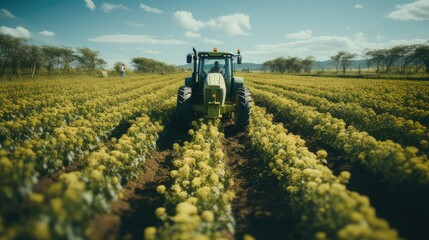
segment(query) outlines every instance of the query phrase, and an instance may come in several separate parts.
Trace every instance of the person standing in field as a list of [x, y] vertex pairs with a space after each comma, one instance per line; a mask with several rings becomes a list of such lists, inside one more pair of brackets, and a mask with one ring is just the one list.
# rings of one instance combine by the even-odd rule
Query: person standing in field
[[126, 76], [125, 71], [126, 69], [123, 63], [120, 68], [120, 75], [121, 77], [125, 77]]

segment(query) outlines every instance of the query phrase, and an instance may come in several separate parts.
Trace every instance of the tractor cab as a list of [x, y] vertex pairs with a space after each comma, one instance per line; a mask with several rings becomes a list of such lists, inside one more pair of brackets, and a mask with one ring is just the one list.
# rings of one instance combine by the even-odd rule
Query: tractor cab
[[193, 70], [192, 77], [185, 77], [185, 86], [179, 88], [176, 112], [177, 123], [187, 127], [195, 116], [213, 119], [221, 117], [230, 117], [235, 111], [235, 119], [241, 115], [236, 111], [240, 108], [238, 101], [243, 98], [246, 110], [241, 114], [244, 119], [239, 125], [244, 129], [248, 124], [250, 120], [250, 104], [251, 100], [250, 91], [243, 86], [244, 78], [234, 76], [234, 61], [236, 60], [237, 64], [241, 64], [242, 57], [238, 49], [237, 55], [230, 52], [219, 52], [216, 47], [212, 52], [197, 52], [193, 47], [193, 54], [187, 54], [187, 63], [193, 63]]

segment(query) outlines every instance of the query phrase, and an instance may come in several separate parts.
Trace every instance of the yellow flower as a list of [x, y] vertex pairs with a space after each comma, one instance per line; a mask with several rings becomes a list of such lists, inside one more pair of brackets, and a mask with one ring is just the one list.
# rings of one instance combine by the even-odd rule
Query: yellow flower
[[202, 219], [206, 222], [213, 222], [214, 220], [214, 215], [212, 211], [204, 210], [206, 211], [203, 211], [201, 215]]
[[103, 177], [102, 172], [99, 170], [95, 169], [91, 171], [91, 176], [90, 174], [91, 178], [93, 178], [95, 180], [101, 180]]
[[180, 202], [176, 207], [176, 213], [179, 214], [185, 214], [190, 215], [197, 214], [198, 210], [197, 207], [187, 202]]
[[163, 194], [166, 190], [166, 186], [164, 185], [161, 185], [157, 186], [157, 192], [161, 194]]
[[156, 216], [159, 218], [163, 216], [166, 212], [166, 209], [164, 207], [160, 207], [156, 209], [155, 212]]
[[42, 194], [36, 193], [30, 193], [28, 197], [31, 202], [38, 203], [42, 203], [44, 200], [44, 196]]
[[243, 240], [256, 240], [253, 236], [249, 234], [245, 234], [243, 237]]
[[59, 198], [53, 198], [51, 201], [51, 207], [55, 214], [58, 218], [58, 219], [62, 221], [66, 218], [66, 214], [63, 208], [63, 203], [61, 199]]
[[155, 240], [156, 238], [157, 229], [154, 227], [153, 226], [145, 228], [144, 233], [144, 239], [149, 240]]
[[3, 169], [12, 168], [13, 164], [12, 165], [12, 161], [11, 161], [6, 157], [2, 157], [0, 160], [0, 165]]
[[193, 187], [195, 188], [200, 186], [201, 184], [201, 178], [199, 177], [195, 177], [192, 181], [192, 187]]
[[325, 232], [317, 232], [315, 238], [318, 240], [325, 240], [327, 237]]
[[191, 204], [196, 205], [198, 201], [198, 198], [194, 197], [191, 197], [186, 200], [186, 201]]
[[34, 234], [36, 239], [48, 239], [52, 238], [50, 236], [49, 225], [47, 223], [39, 222], [35, 224], [34, 230]]
[[207, 186], [205, 186], [203, 187], [198, 189], [196, 193], [196, 196], [200, 198], [205, 199], [209, 197], [211, 193], [211, 189]]

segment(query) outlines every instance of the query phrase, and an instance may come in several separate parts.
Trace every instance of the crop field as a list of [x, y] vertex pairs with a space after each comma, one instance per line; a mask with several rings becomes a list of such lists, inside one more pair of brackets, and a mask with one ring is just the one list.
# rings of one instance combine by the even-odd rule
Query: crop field
[[0, 239], [281, 239], [426, 239], [429, 225], [429, 81], [411, 81], [330, 78], [257, 73], [243, 73], [245, 84], [250, 90], [253, 98], [251, 124], [245, 132], [236, 132], [232, 120], [196, 120], [189, 131], [181, 130], [175, 121], [177, 91], [188, 74], [145, 74], [122, 78], [68, 77], [32, 80], [0, 81]]

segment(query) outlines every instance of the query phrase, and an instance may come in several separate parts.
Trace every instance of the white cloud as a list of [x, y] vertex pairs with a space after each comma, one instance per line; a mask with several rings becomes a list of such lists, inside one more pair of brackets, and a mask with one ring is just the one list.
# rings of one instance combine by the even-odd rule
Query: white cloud
[[186, 31], [184, 35], [189, 38], [202, 38], [202, 36], [198, 33], [190, 31]]
[[114, 43], [141, 43], [154, 44], [177, 45], [186, 44], [186, 42], [181, 40], [173, 39], [159, 39], [155, 37], [147, 35], [134, 35], [122, 34], [119, 34], [115, 35], [109, 35], [99, 36], [92, 38], [91, 38], [87, 40], [93, 42]]
[[[244, 30], [250, 30], [251, 28], [249, 15], [247, 15], [240, 13], [235, 13], [235, 14], [224, 16], [219, 17], [218, 19], [214, 20], [215, 24], [211, 25], [212, 27], [216, 29], [217, 28], [226, 32], [232, 35], [248, 35], [248, 33]], [[212, 24], [211, 20], [209, 24]]]
[[396, 5], [396, 10], [388, 14], [387, 17], [396, 20], [407, 21], [412, 20], [416, 21], [429, 20], [429, 0], [419, 0], [417, 1], [412, 3], [401, 5]]
[[86, 7], [93, 11], [94, 11], [96, 7], [93, 1], [91, 0], [84, 0], [86, 4]]
[[345, 27], [346, 32], [347, 31], [351, 30], [351, 28], [349, 27]]
[[250, 50], [243, 52], [248, 62], [263, 62], [281, 56], [294, 56], [304, 58], [308, 56], [313, 56], [319, 61], [327, 60], [339, 51], [346, 51], [358, 54], [362, 54], [367, 49], [376, 49], [389, 48], [398, 45], [403, 45], [423, 43], [427, 41], [422, 39], [404, 40], [389, 40], [372, 42], [367, 40], [365, 36], [361, 33], [359, 33], [353, 38], [338, 36], [319, 36], [309, 39], [297, 40], [292, 42], [288, 42], [276, 44], [262, 44], [254, 46]]
[[163, 11], [159, 9], [155, 8], [142, 4], [140, 4], [140, 8], [147, 12], [149, 12], [159, 14], [163, 13]]
[[11, 28], [3, 26], [1, 26], [0, 29], [0, 33], [1, 33], [12, 36], [18, 38], [23, 38], [27, 39], [31, 38], [31, 33], [26, 29], [20, 26], [19, 26], [15, 28]]
[[360, 4], [355, 4], [354, 8], [357, 9], [363, 9], [365, 6], [366, 5]]
[[45, 31], [38, 32], [38, 34], [48, 37], [54, 37], [55, 35], [55, 33], [50, 31], [44, 30]]
[[194, 32], [196, 32], [205, 27], [214, 30], [220, 30], [232, 35], [249, 35], [246, 31], [251, 29], [250, 20], [250, 16], [240, 13], [236, 13], [231, 15], [221, 16], [215, 19], [211, 19], [205, 22], [195, 19], [194, 18], [191, 12], [185, 11], [176, 11], [174, 14], [174, 20], [177, 22], [183, 27]]
[[312, 30], [302, 30], [302, 31], [295, 33], [291, 33], [287, 35], [286, 34], [286, 38], [293, 39], [308, 39], [312, 37]]
[[183, 27], [187, 29], [195, 32], [200, 30], [205, 25], [202, 21], [196, 20], [194, 19], [192, 14], [191, 12], [183, 11], [176, 11], [174, 14], [174, 19]]
[[130, 11], [132, 10], [128, 7], [121, 4], [115, 4], [107, 3], [103, 3], [102, 7], [104, 11], [104, 12], [109, 13], [114, 10], [117, 9]]
[[18, 18], [11, 13], [11, 12], [6, 9], [1, 9], [0, 12], [0, 16], [4, 18], [7, 18], [16, 19]]

